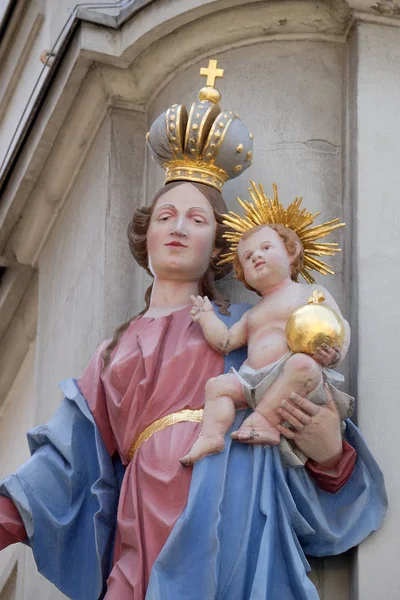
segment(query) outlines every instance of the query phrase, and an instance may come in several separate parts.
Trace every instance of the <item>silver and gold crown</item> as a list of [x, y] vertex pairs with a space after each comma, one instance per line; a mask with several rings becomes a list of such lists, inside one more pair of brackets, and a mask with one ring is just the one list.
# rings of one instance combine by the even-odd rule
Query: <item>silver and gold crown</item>
[[157, 118], [152, 125], [146, 137], [154, 161], [163, 167], [166, 172], [165, 184], [175, 180], [191, 181], [207, 184], [219, 190], [228, 179], [233, 179], [245, 171], [252, 164], [253, 144], [253, 137], [238, 115], [229, 110], [221, 110], [218, 104], [221, 97], [219, 92], [214, 86], [216, 77], [223, 77], [224, 70], [217, 68], [217, 60], [210, 60], [208, 68], [201, 68], [200, 74], [207, 77], [206, 86], [200, 90], [198, 100], [193, 103], [188, 115], [186, 106], [175, 104]]

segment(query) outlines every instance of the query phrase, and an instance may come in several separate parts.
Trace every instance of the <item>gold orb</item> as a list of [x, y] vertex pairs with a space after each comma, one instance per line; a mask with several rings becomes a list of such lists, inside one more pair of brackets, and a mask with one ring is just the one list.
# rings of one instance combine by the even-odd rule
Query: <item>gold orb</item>
[[286, 327], [287, 344], [290, 350], [294, 353], [304, 353], [313, 355], [317, 347], [326, 344], [330, 347], [337, 345], [341, 347], [343, 343], [345, 334], [344, 324], [340, 316], [332, 309], [325, 305], [312, 303], [301, 307], [293, 312], [288, 321]]
[[216, 89], [212, 87], [208, 86], [206, 86], [201, 89], [198, 95], [200, 101], [209, 101], [209, 102], [217, 104], [220, 100], [221, 96], [220, 92]]

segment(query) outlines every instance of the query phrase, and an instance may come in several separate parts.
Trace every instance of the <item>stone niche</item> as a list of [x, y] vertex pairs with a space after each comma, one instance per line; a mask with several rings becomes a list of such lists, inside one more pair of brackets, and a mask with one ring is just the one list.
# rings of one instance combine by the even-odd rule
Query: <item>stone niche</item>
[[[248, 199], [249, 179], [263, 183], [266, 192], [272, 193], [272, 183], [277, 182], [281, 201], [287, 205], [297, 196], [304, 196], [304, 206], [314, 212], [322, 211], [321, 219], [328, 220], [335, 217], [344, 218], [342, 170], [343, 166], [343, 78], [345, 51], [343, 44], [307, 41], [273, 41], [234, 49], [215, 55], [225, 72], [223, 80], [217, 80], [216, 85], [222, 94], [221, 108], [236, 111], [254, 135], [254, 164], [241, 176], [225, 184], [223, 194], [230, 210], [238, 210], [236, 196]], [[205, 61], [199, 61], [168, 83], [157, 96], [149, 109], [148, 124], [175, 101], [190, 107], [203, 83], [198, 71]], [[328, 279], [321, 276], [320, 281], [340, 300], [343, 296], [343, 253], [330, 260], [337, 275]], [[163, 182], [163, 171], [151, 161], [147, 161], [147, 188], [148, 202]], [[243, 286], [230, 282], [234, 287], [233, 299], [255, 301], [255, 296], [248, 293]], [[343, 245], [343, 233], [339, 232], [331, 238]]]
[[[343, 100], [346, 47], [342, 43], [304, 40], [306, 41], [271, 41], [233, 49], [213, 55], [225, 71], [223, 79], [217, 80], [216, 85], [222, 95], [220, 106], [238, 113], [254, 135], [254, 164], [240, 177], [227, 183], [224, 187], [223, 194], [229, 209], [241, 212], [235, 198], [249, 199], [248, 188], [250, 179], [263, 183], [265, 190], [272, 193], [272, 182], [278, 183], [281, 201], [287, 205], [297, 195], [304, 197], [304, 204], [310, 211], [322, 213], [321, 219], [344, 218], [343, 164], [344, 160], [343, 124], [344, 118]], [[312, 571], [311, 578], [317, 587], [322, 600], [349, 600], [351, 552], [342, 556], [323, 559], [311, 559]], [[190, 107], [203, 83], [199, 75], [200, 67], [207, 64], [207, 60], [197, 62], [172, 79], [157, 95], [148, 111], [148, 126], [161, 113], [175, 102]], [[336, 277], [318, 277], [319, 281], [332, 292], [346, 315], [344, 264], [344, 252], [330, 261], [336, 273]], [[147, 160], [147, 202], [163, 184], [163, 171], [153, 161]], [[222, 284], [233, 301], [256, 302], [258, 298], [231, 277]], [[343, 246], [343, 233], [339, 231], [331, 237]]]

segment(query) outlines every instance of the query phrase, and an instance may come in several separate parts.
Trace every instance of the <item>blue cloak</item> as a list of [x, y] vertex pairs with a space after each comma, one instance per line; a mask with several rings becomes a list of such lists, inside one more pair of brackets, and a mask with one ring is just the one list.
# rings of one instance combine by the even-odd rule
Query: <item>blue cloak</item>
[[[345, 436], [358, 453], [354, 473], [344, 487], [334, 495], [320, 490], [304, 468], [287, 467], [282, 463], [278, 448], [265, 448], [232, 442], [228, 434], [224, 453], [204, 459], [195, 465], [187, 505], [154, 565], [145, 600], [268, 600], [275, 597], [290, 600], [318, 600], [318, 593], [306, 574], [309, 568], [305, 555], [324, 556], [341, 553], [356, 545], [380, 526], [386, 510], [387, 502], [382, 474], [356, 427], [349, 420]], [[27, 434], [32, 457], [16, 472], [1, 482], [0, 493], [11, 498], [20, 512], [39, 571], [72, 600], [96, 600], [103, 597], [106, 591], [105, 581], [110, 573], [120, 485], [123, 477], [123, 468], [119, 460], [110, 458], [88, 406], [75, 381], [71, 379], [60, 384], [65, 398], [51, 420]], [[225, 372], [232, 366], [238, 368], [245, 358], [244, 351], [236, 351], [225, 358]], [[222, 317], [230, 327], [247, 310], [248, 306], [236, 305], [231, 308], [231, 317]], [[238, 411], [234, 429], [240, 425], [249, 411]]]

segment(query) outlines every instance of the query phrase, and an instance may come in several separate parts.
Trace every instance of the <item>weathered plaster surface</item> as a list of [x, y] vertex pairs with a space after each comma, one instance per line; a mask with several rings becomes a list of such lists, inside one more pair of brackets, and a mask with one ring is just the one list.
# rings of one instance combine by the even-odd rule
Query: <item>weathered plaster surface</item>
[[396, 598], [400, 592], [396, 575], [400, 544], [398, 533], [400, 525], [400, 487], [396, 457], [398, 453], [397, 435], [398, 425], [398, 341], [400, 337], [399, 304], [399, 273], [400, 239], [398, 233], [400, 214], [398, 195], [400, 187], [400, 172], [398, 168], [398, 153], [400, 134], [400, 122], [397, 109], [400, 98], [400, 30], [364, 24], [359, 26], [357, 33], [358, 56], [357, 97], [357, 218], [356, 225], [357, 241], [356, 252], [358, 279], [358, 380], [359, 424], [386, 477], [390, 504], [389, 514], [381, 532], [367, 540], [358, 550], [358, 577], [359, 599], [372, 600], [379, 597]]
[[[303, 196], [306, 207], [316, 212], [322, 210], [324, 218], [343, 217], [342, 164], [342, 108], [344, 50], [341, 44], [301, 42], [271, 42], [254, 46], [243, 47], [216, 55], [225, 69], [225, 77], [218, 86], [222, 94], [221, 107], [233, 110], [241, 116], [254, 135], [254, 162], [244, 175], [224, 185], [224, 194], [230, 209], [237, 209], [236, 196], [248, 198], [249, 179], [263, 182], [266, 190], [272, 191], [272, 182], [277, 182], [283, 203], [289, 202], [297, 195]], [[194, 90], [199, 90], [199, 67], [204, 63], [200, 61], [177, 77], [163, 89], [149, 110], [148, 125], [167, 107], [176, 102], [185, 103], [188, 107], [194, 98]], [[147, 195], [149, 199], [163, 183], [163, 171], [152, 162], [148, 160]], [[333, 262], [338, 276], [325, 283], [340, 300], [343, 292], [341, 281], [343, 255], [339, 255]], [[241, 285], [236, 287], [241, 299], [250, 297]]]
[[97, 345], [112, 333], [115, 327], [140, 310], [143, 287], [142, 277], [138, 276], [139, 270], [129, 252], [126, 235], [126, 228], [135, 206], [142, 203], [143, 165], [143, 144], [145, 125], [138, 116], [118, 111], [107, 117], [93, 142], [90, 154], [87, 158], [39, 258], [39, 296], [37, 385], [38, 397], [38, 419], [42, 421], [49, 417], [58, 403], [57, 382], [69, 376], [79, 376]]
[[36, 337], [37, 313], [37, 277], [33, 276], [14, 314], [12, 319], [4, 333], [1, 341], [2, 349], [0, 356], [0, 407], [12, 385], [30, 346]]
[[[35, 424], [35, 343], [32, 342], [18, 372], [15, 375], [12, 386], [0, 410], [0, 477], [2, 478], [18, 468], [30, 456], [26, 440], [26, 431]], [[3, 587], [10, 584], [9, 579], [14, 570], [16, 576], [12, 586], [15, 595], [11, 596], [9, 600], [27, 598], [27, 591], [30, 586], [30, 579], [27, 575], [29, 569], [33, 569], [33, 560], [31, 550], [19, 544], [11, 546], [0, 553], [0, 598], [7, 597], [7, 589]]]

